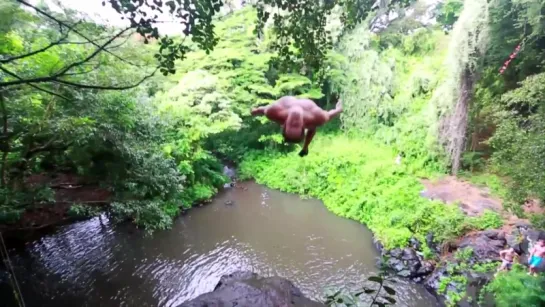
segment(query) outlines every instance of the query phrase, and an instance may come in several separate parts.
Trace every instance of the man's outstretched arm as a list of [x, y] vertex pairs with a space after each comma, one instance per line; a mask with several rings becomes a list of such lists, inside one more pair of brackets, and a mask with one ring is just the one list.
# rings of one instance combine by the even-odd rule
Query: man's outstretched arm
[[253, 108], [251, 111], [251, 115], [254, 116], [258, 116], [265, 115], [265, 114], [267, 107], [268, 106], [260, 106], [262, 107]]

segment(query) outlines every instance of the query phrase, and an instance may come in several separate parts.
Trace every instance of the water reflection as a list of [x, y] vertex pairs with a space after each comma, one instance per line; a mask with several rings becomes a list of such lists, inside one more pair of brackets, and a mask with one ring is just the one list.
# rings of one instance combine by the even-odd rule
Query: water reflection
[[[63, 227], [54, 234], [45, 236], [20, 248], [9, 250], [27, 306], [174, 306], [213, 289], [221, 275], [238, 270], [250, 270], [265, 276], [277, 275], [290, 279], [309, 297], [319, 299], [326, 287], [359, 287], [369, 275], [376, 273], [376, 252], [372, 244], [371, 234], [361, 224], [333, 216], [317, 200], [302, 200], [295, 196], [269, 190], [255, 183], [247, 183], [244, 189], [232, 189], [219, 196], [211, 205], [195, 209], [177, 220], [172, 230], [157, 233], [152, 237], [146, 237], [127, 225], [114, 227], [105, 216]], [[435, 300], [418, 285], [401, 283], [397, 285], [399, 306], [435, 306]], [[4, 298], [13, 300], [7, 305], [16, 306], [7, 278], [2, 273], [0, 283], [0, 292]], [[228, 206], [223, 203], [233, 201], [234, 205]]]

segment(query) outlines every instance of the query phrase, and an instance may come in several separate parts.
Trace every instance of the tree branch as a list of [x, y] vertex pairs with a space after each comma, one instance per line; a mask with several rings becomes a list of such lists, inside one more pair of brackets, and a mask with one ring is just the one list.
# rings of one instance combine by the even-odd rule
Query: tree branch
[[48, 45], [45, 47], [32, 51], [28, 53], [16, 56], [11, 57], [4, 59], [0, 59], [0, 64], [5, 64], [13, 61], [18, 60], [35, 55], [39, 53], [44, 52], [53, 47], [62, 44], [65, 39], [66, 39], [68, 35], [68, 31], [66, 34], [62, 36], [58, 41], [52, 42]]
[[115, 49], [127, 43], [127, 42], [135, 32], [133, 32], [131, 33], [125, 37], [124, 41], [116, 45], [108, 47], [106, 50], [110, 50]]
[[33, 83], [45, 83], [50, 82], [63, 84], [80, 88], [90, 89], [111, 90], [121, 90], [130, 89], [138, 86], [148, 79], [154, 76], [158, 68], [157, 68], [151, 73], [145, 76], [140, 80], [134, 84], [122, 86], [107, 86], [83, 84], [71, 81], [60, 79], [58, 78], [64, 75], [58, 76], [54, 76], [42, 77], [31, 79], [23, 79], [15, 74], [0, 66], [0, 70], [1, 70], [14, 77], [19, 80], [14, 81], [4, 82], [0, 82], [0, 88], [2, 87], [16, 85], [28, 85], [37, 89], [64, 99], [69, 100], [69, 99], [61, 95], [34, 85]]
[[72, 86], [80, 88], [88, 89], [109, 90], [124, 90], [133, 88], [138, 86], [148, 79], [154, 76], [158, 68], [156, 68], [153, 72], [145, 76], [137, 82], [133, 84], [122, 86], [107, 86], [95, 85], [83, 84], [75, 82], [60, 79], [56, 79], [51, 82], [55, 82]]
[[[55, 42], [51, 42], [48, 46], [32, 51], [28, 53], [3, 59], [0, 59], [0, 64], [6, 64], [18, 60], [35, 55], [39, 53], [44, 52], [55, 46], [64, 45], [79, 45], [92, 44], [97, 45], [99, 41], [107, 38], [111, 38], [113, 36], [104, 36], [92, 41], [63, 41], [68, 38], [70, 29], [66, 34]], [[130, 34], [124, 38], [126, 38], [125, 42], [130, 38]], [[117, 48], [123, 44], [120, 44], [110, 48]], [[135, 66], [139, 66], [140, 65], [132, 64]]]
[[71, 73], [67, 73], [63, 75], [65, 76], [69, 76], [78, 75], [87, 74], [97, 70], [97, 69], [101, 67], [101, 63], [99, 63], [95, 65], [90, 69], [78, 72]]
[[[53, 95], [66, 100], [70, 100], [68, 98], [62, 95], [49, 90], [43, 88], [28, 82], [20, 82], [20, 84], [25, 84], [30, 86], [40, 91], [42, 91], [51, 95]], [[20, 81], [26, 81], [14, 73], [8, 70], [0, 65], [0, 70], [13, 77], [19, 80]], [[2, 87], [3, 86], [1, 82], [0, 83], [0, 87]]]
[[7, 159], [8, 153], [10, 149], [10, 141], [8, 137], [7, 139], [8, 133], [8, 116], [4, 100], [4, 96], [2, 92], [0, 92], [0, 107], [2, 112], [3, 126], [3, 131], [2, 129], [3, 134], [6, 138], [6, 145], [4, 149], [3, 147], [2, 163], [0, 171], [0, 186], [5, 187], [7, 183], [6, 173], [7, 165]]
[[118, 34], [112, 37], [107, 41], [96, 49], [92, 53], [82, 60], [72, 63], [68, 65], [54, 74], [50, 76], [33, 78], [31, 79], [24, 79], [11, 72], [9, 72], [4, 68], [0, 64], [0, 69], [18, 80], [4, 82], [0, 82], [0, 88], [10, 86], [22, 84], [27, 84], [45, 82], [51, 82], [56, 80], [67, 72], [74, 67], [81, 65], [90, 60], [100, 53], [101, 51], [105, 50], [104, 48], [110, 44], [118, 37], [128, 30], [130, 28], [126, 28], [118, 33]]
[[[62, 25], [66, 27], [78, 35], [97, 47], [100, 47], [100, 45], [73, 27], [69, 25], [48, 13], [40, 9], [24, 0], [15, 0], [18, 2], [24, 5], [33, 9], [37, 12], [56, 22], [60, 25]], [[106, 50], [104, 51], [113, 56], [119, 60], [129, 64], [133, 66], [140, 67], [142, 66], [137, 64], [136, 64], [124, 59], [110, 51]]]
[[54, 75], [56, 77], [55, 78], [60, 76], [64, 74], [70, 70], [72, 68], [80, 65], [87, 62], [92, 59], [102, 51], [104, 51], [107, 46], [124, 33], [130, 29], [131, 28], [125, 28], [116, 35], [115, 35], [108, 40], [103, 44], [98, 46], [97, 49], [84, 59], [80, 61], [74, 62], [62, 69]]

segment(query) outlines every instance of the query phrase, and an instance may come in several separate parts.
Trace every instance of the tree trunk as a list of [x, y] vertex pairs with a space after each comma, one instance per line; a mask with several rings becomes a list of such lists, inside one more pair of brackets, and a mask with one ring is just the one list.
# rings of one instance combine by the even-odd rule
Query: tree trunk
[[2, 146], [3, 150], [2, 159], [0, 169], [0, 177], [1, 187], [6, 187], [7, 183], [7, 176], [6, 172], [7, 166], [7, 158], [10, 148], [10, 141], [8, 137], [8, 117], [7, 110], [5, 105], [4, 96], [2, 92], [0, 92], [0, 110], [2, 113], [2, 118], [3, 124], [2, 132], [6, 142], [5, 146]]

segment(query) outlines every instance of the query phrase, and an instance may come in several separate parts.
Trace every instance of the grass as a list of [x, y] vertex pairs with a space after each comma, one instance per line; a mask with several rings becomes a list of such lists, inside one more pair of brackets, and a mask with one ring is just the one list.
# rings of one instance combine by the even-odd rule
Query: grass
[[367, 225], [387, 248], [406, 246], [412, 235], [422, 240], [428, 232], [432, 231], [437, 241], [441, 241], [456, 237], [474, 226], [472, 221], [465, 217], [457, 206], [446, 205], [437, 201], [431, 201], [420, 196], [423, 186], [416, 174], [432, 177], [438, 174], [423, 168], [415, 168], [414, 165], [395, 164], [396, 153], [388, 146], [380, 145], [368, 140], [353, 138], [342, 135], [319, 135], [311, 146], [309, 155], [302, 159], [297, 156], [297, 150], [291, 153], [283, 154], [272, 151], [252, 151], [247, 153], [240, 166], [241, 175], [246, 178], [255, 178], [257, 182], [284, 191], [321, 199], [329, 210], [340, 216], [358, 221]]

